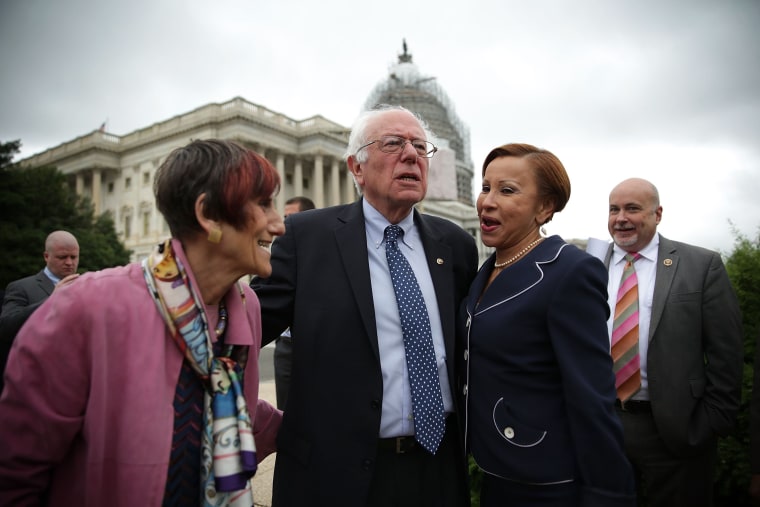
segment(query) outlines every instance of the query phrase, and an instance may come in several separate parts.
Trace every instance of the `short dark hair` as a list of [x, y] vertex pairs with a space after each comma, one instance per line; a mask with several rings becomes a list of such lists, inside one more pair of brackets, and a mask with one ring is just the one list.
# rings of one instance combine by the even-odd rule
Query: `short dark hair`
[[314, 203], [310, 198], [303, 196], [296, 196], [289, 199], [285, 202], [286, 205], [291, 204], [299, 204], [299, 211], [305, 211], [315, 209], [316, 207]]
[[280, 180], [275, 168], [267, 159], [251, 150], [231, 141], [212, 139], [192, 141], [189, 145], [173, 150], [155, 173], [154, 190], [157, 206], [167, 222], [173, 236], [181, 239], [204, 231], [195, 217], [195, 202], [200, 195], [205, 193], [205, 212], [209, 218], [223, 221], [238, 229], [243, 227], [248, 219], [245, 206], [249, 201], [263, 197], [271, 197], [279, 187]]
[[486, 157], [481, 170], [484, 177], [487, 166], [495, 159], [509, 156], [526, 159], [532, 168], [533, 168], [540, 197], [549, 200], [553, 203], [553, 211], [546, 222], [550, 221], [553, 217], [553, 213], [561, 211], [569, 201], [571, 190], [569, 177], [562, 163], [554, 154], [547, 150], [539, 148], [529, 144], [519, 143], [510, 143], [493, 149]]

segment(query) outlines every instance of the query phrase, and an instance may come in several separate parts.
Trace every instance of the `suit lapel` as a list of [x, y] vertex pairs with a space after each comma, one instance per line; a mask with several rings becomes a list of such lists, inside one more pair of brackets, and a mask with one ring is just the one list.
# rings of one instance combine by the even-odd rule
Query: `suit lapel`
[[334, 233], [338, 251], [358, 306], [361, 318], [370, 341], [370, 345], [377, 359], [379, 360], [378, 342], [368, 258], [365, 222], [362, 210], [362, 199], [347, 207], [337, 218], [337, 223]]
[[660, 235], [660, 241], [658, 251], [658, 258], [656, 267], [655, 282], [652, 305], [652, 312], [648, 339], [651, 341], [665, 307], [678, 266], [679, 262], [679, 257], [677, 254], [677, 250], [674, 244]]
[[[568, 245], [554, 236], [546, 239], [523, 259], [520, 268], [516, 269], [508, 268], [497, 275], [482, 297], [478, 306], [474, 310], [475, 315], [492, 309], [504, 303], [520, 296], [528, 292], [538, 285], [544, 278], [544, 271], [546, 265], [556, 261], [561, 250]], [[491, 273], [493, 262], [489, 260], [483, 266], [477, 276], [473, 287], [480, 291], [473, 296], [477, 298]], [[473, 297], [468, 298], [472, 301]]]
[[414, 210], [414, 216], [424, 249], [428, 267], [435, 290], [444, 338], [447, 357], [454, 357], [455, 339], [454, 338], [456, 309], [453, 304], [454, 299], [452, 296], [455, 292], [453, 269], [453, 262], [451, 248], [441, 240], [440, 234], [432, 229], [424, 217]]
[[49, 296], [51, 295], [54, 289], [54, 285], [52, 281], [46, 275], [43, 270], [36, 275], [36, 280], [41, 290]]

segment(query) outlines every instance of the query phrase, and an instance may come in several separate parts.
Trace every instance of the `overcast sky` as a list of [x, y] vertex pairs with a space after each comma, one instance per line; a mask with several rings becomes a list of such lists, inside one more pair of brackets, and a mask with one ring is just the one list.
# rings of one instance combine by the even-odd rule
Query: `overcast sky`
[[203, 1], [193, 0], [0, 0], [0, 141], [22, 140], [22, 158], [88, 133], [107, 121], [107, 131], [120, 136], [212, 102], [224, 102], [237, 96], [299, 120], [318, 114], [349, 127], [375, 85], [386, 78], [405, 40], [421, 74], [436, 78], [469, 128], [478, 190], [482, 160], [491, 148], [509, 142], [527, 142], [553, 151], [566, 165], [573, 187], [569, 204], [547, 228], [567, 238], [608, 237], [606, 226], [608, 190], [631, 175], [649, 179], [659, 187], [664, 212], [660, 230], [665, 236], [729, 253], [735, 243], [729, 220], [746, 236], [756, 238], [760, 224], [760, 0], [467, 0], [361, 2], [354, 0]]

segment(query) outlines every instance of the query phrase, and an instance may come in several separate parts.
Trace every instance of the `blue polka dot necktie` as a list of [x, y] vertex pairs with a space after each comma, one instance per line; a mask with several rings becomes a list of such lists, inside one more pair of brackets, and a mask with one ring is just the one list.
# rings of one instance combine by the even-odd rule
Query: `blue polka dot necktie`
[[432, 454], [436, 453], [445, 431], [445, 425], [443, 403], [428, 313], [423, 296], [410, 264], [399, 249], [397, 241], [404, 231], [397, 225], [392, 225], [385, 228], [386, 254], [400, 316], [408, 372], [410, 383], [416, 440]]

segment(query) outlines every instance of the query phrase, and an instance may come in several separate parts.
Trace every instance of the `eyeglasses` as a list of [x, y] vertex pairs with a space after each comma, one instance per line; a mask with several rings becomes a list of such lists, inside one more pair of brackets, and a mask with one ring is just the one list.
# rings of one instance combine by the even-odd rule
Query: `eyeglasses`
[[438, 148], [430, 142], [418, 139], [409, 140], [405, 138], [397, 136], [384, 136], [379, 139], [372, 141], [360, 147], [357, 151], [357, 153], [363, 149], [377, 142], [379, 150], [385, 153], [399, 153], [405, 148], [406, 143], [410, 143], [419, 157], [431, 158]]

